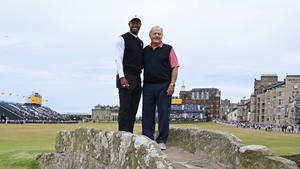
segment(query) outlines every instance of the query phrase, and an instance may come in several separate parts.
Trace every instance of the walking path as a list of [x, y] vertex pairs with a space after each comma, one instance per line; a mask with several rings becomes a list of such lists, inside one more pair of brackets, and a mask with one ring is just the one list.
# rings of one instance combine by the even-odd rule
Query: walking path
[[205, 159], [201, 159], [201, 157], [186, 151], [180, 148], [176, 147], [168, 147], [164, 152], [172, 162], [175, 169], [220, 169], [225, 168], [220, 166], [215, 163]]

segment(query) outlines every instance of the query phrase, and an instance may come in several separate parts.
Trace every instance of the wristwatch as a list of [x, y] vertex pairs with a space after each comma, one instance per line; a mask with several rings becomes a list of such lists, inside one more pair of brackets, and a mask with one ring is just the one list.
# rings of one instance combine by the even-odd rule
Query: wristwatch
[[171, 86], [173, 86], [174, 88], [175, 84], [176, 83], [171, 82], [170, 85]]

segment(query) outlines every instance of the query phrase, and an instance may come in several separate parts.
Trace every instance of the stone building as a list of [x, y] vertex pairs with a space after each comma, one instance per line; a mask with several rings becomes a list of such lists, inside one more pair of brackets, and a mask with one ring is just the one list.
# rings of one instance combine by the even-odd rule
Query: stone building
[[299, 95], [300, 89], [300, 75], [287, 75], [283, 81], [278, 81], [278, 75], [262, 75], [260, 80], [255, 79], [254, 86], [254, 94], [250, 97], [251, 103], [250, 107], [251, 115], [250, 121], [255, 123], [272, 124], [281, 125], [287, 123], [294, 124], [300, 119], [298, 115], [300, 113], [297, 107], [297, 99]]
[[227, 120], [229, 121], [242, 122], [249, 121], [250, 117], [249, 118], [250, 112], [250, 99], [248, 99], [242, 98], [239, 103], [233, 105], [232, 110], [227, 113]]
[[295, 99], [294, 106], [294, 111], [291, 112], [294, 112], [296, 118], [294, 119], [296, 119], [296, 123], [299, 124], [300, 124], [300, 95]]
[[112, 106], [96, 105], [92, 110], [92, 121], [97, 122], [107, 122], [118, 121], [118, 116], [119, 106]]
[[221, 100], [220, 107], [220, 118], [224, 119], [225, 120], [227, 119], [227, 115], [231, 112], [237, 107], [237, 103], [231, 103], [229, 99], [224, 99], [226, 100]]
[[216, 88], [195, 88], [189, 91], [183, 90], [185, 91], [180, 91], [179, 95], [180, 99], [182, 99], [183, 104], [188, 104], [203, 105], [210, 118], [219, 118], [220, 105], [221, 91]]
[[237, 108], [234, 109], [234, 110], [230, 112], [226, 115], [227, 121], [231, 122], [235, 122], [239, 120], [237, 118], [238, 114], [237, 116], [238, 112]]
[[250, 112], [250, 99], [247, 99], [243, 98], [237, 105], [237, 121], [241, 122], [248, 121], [250, 120], [250, 116], [249, 118]]

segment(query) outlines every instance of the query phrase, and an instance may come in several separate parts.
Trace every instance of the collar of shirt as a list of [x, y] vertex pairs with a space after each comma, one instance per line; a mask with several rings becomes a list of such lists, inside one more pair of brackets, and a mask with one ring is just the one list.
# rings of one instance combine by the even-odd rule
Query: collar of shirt
[[153, 46], [150, 42], [149, 46], [153, 49], [156, 49], [157, 47], [161, 48], [163, 46], [163, 42], [160, 42], [162, 43], [157, 46]]
[[136, 35], [131, 32], [128, 33], [132, 34], [135, 38], [138, 38], [138, 35]]

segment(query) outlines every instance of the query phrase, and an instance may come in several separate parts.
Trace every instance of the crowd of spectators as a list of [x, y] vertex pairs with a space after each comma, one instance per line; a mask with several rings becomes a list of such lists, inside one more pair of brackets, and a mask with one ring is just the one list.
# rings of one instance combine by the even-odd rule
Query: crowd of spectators
[[238, 128], [249, 128], [257, 130], [263, 130], [269, 132], [274, 131], [288, 133], [295, 133], [300, 134], [300, 124], [294, 125], [286, 123], [282, 124], [283, 125], [268, 124], [252, 123], [248, 121], [241, 122], [233, 121], [228, 121], [219, 119], [215, 119], [214, 122], [217, 123], [221, 124], [234, 126]]

